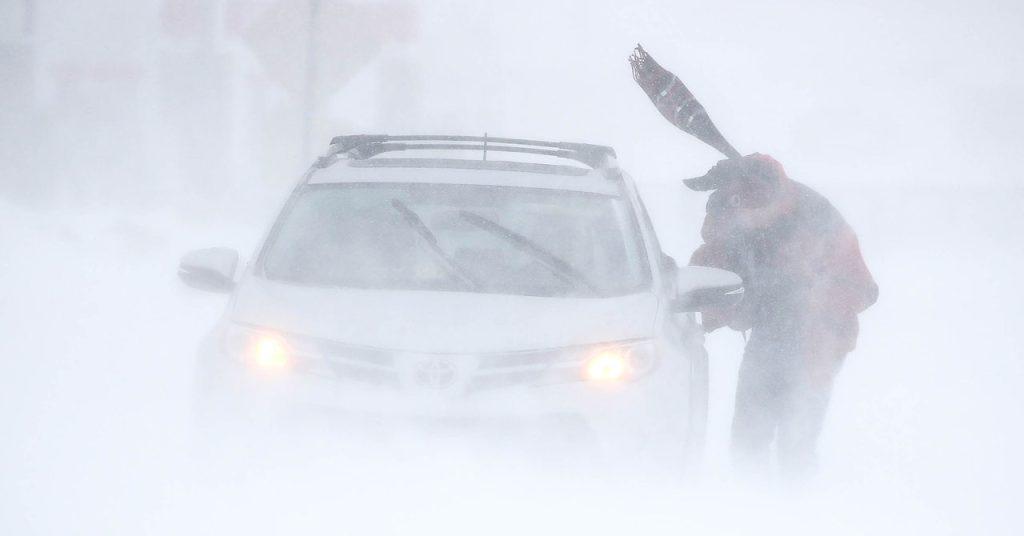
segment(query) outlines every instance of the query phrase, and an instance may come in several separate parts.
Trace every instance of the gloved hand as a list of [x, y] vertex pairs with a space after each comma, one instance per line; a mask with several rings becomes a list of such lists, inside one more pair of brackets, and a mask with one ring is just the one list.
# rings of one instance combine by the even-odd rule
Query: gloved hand
[[[691, 256], [689, 264], [693, 266], [706, 266], [731, 271], [744, 278], [744, 286], [748, 284], [744, 267], [739, 263], [740, 252], [733, 250], [738, 244], [708, 243], [703, 243]], [[703, 311], [701, 317], [704, 329], [707, 333], [726, 326], [737, 331], [745, 331], [751, 327], [752, 309], [748, 304], [746, 295], [743, 302], [734, 306], [713, 310]]]

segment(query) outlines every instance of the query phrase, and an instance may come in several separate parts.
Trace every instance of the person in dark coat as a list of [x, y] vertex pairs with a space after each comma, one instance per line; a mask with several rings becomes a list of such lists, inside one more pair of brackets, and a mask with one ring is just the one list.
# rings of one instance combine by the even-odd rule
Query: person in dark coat
[[767, 155], [755, 154], [721, 161], [703, 177], [685, 181], [692, 190], [712, 191], [701, 232], [704, 243], [693, 253], [690, 264], [730, 270], [742, 276], [746, 289], [744, 301], [732, 310], [703, 314], [703, 324], [708, 333], [724, 326], [750, 333], [740, 369], [732, 429], [733, 455], [743, 465], [767, 467], [771, 445], [774, 440], [780, 468], [790, 474], [806, 472], [814, 467], [816, 442], [822, 428], [833, 382], [847, 354], [855, 348], [858, 335], [858, 315], [877, 300], [878, 288], [864, 262], [855, 233], [828, 200], [805, 185], [789, 179], [780, 163]]

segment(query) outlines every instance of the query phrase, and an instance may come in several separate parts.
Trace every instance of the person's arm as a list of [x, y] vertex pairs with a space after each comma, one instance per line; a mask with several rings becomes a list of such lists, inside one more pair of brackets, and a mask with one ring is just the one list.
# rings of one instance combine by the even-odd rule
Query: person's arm
[[[709, 243], [704, 243], [695, 250], [691, 257], [689, 264], [693, 266], [703, 266], [717, 268], [736, 272], [737, 268], [731, 261], [727, 249], [719, 244]], [[742, 331], [749, 328], [746, 322], [741, 319], [737, 313], [740, 309], [735, 306], [730, 308], [713, 311], [702, 312], [702, 324], [706, 332], [711, 332], [720, 328], [727, 326], [738, 331]]]
[[841, 326], [854, 321], [857, 315], [876, 302], [878, 295], [878, 288], [862, 257], [857, 237], [851, 228], [844, 223], [832, 238], [825, 241], [823, 256], [819, 258], [819, 264], [811, 274], [810, 312], [812, 316], [835, 325]]

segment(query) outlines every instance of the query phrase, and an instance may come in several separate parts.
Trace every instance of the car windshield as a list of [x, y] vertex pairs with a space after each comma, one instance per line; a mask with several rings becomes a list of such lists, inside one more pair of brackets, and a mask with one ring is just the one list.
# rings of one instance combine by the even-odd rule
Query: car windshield
[[284, 213], [262, 256], [263, 274], [272, 279], [309, 285], [382, 289], [443, 290], [545, 296], [570, 296], [589, 297], [621, 295], [638, 291], [651, 281], [634, 215], [628, 204], [611, 195], [532, 188], [438, 184], [358, 183], [307, 186]]

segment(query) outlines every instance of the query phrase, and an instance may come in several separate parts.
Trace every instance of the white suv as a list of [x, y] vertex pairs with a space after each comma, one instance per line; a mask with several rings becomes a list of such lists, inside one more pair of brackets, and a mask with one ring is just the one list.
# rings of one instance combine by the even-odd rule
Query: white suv
[[[196, 250], [183, 257], [178, 275], [190, 286], [233, 293], [224, 317], [202, 344], [198, 360], [198, 400], [286, 419], [306, 410], [368, 415], [380, 420], [538, 425], [549, 431], [581, 430], [611, 452], [627, 446], [680, 458], [701, 448], [706, 419], [708, 379], [702, 331], [692, 312], [732, 304], [742, 298], [742, 282], [735, 274], [708, 268], [680, 267], [662, 252], [632, 179], [617, 167], [613, 149], [587, 144], [457, 136], [339, 136], [300, 181], [250, 263], [236, 276], [237, 252], [222, 248]], [[513, 154], [519, 161], [492, 160], [494, 153]]]

